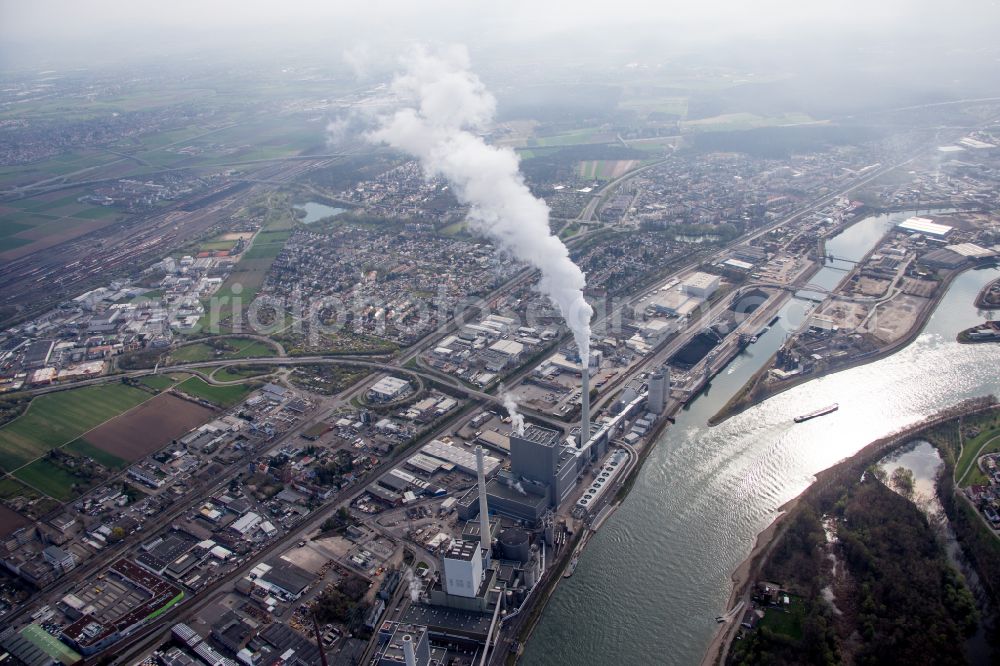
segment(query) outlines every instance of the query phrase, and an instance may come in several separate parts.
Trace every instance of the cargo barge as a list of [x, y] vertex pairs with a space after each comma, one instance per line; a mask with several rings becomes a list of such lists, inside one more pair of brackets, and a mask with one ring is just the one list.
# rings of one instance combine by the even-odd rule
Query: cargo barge
[[795, 423], [801, 423], [808, 420], [829, 414], [838, 410], [839, 406], [836, 402], [834, 404], [804, 415], [797, 416], [793, 419]]

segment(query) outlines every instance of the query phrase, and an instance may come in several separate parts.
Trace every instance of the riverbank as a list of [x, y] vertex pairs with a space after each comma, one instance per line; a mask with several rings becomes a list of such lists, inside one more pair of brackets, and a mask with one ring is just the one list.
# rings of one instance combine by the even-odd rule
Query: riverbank
[[[869, 466], [929, 431], [949, 422], [975, 414], [1000, 408], [993, 396], [968, 401], [872, 442], [852, 456], [817, 474], [815, 481], [798, 496], [781, 507], [779, 515], [759, 534], [752, 550], [732, 574], [733, 586], [727, 609], [731, 611], [741, 603], [747, 603], [754, 584], [771, 551], [804, 502], [813, 502], [838, 484], [850, 478], [858, 478]], [[717, 666], [725, 663], [733, 642], [739, 632], [742, 613], [738, 613], [717, 631], [702, 660], [702, 666]]]
[[774, 366], [776, 354], [772, 356], [724, 406], [708, 420], [708, 425], [713, 426], [719, 425], [727, 419], [751, 408], [770, 398], [815, 379], [871, 363], [890, 356], [912, 343], [924, 330], [928, 322], [954, 281], [961, 275], [979, 267], [974, 265], [966, 268], [951, 271], [944, 277], [927, 304], [917, 315], [913, 325], [906, 335], [874, 351], [842, 360], [834, 359], [820, 371], [806, 375], [798, 375], [777, 385], [764, 387], [762, 381]]
[[975, 302], [975, 306], [980, 309], [987, 310], [996, 310], [1000, 309], [1000, 277], [984, 286], [977, 295]]
[[[956, 341], [962, 344], [971, 344], [994, 343], [1000, 342], [1000, 323], [987, 321], [987, 322], [966, 329], [958, 333], [956, 337]], [[977, 332], [987, 337], [972, 337]]]
[[[801, 495], [780, 506], [778, 516], [762, 531], [757, 536], [754, 545], [749, 555], [734, 571], [731, 578], [733, 586], [727, 605], [728, 612], [735, 610], [752, 586], [777, 540], [780, 528], [784, 526], [788, 516], [797, 508]], [[741, 614], [735, 612], [733, 617], [716, 633], [701, 662], [702, 666], [710, 666], [723, 663], [733, 640], [739, 631]]]

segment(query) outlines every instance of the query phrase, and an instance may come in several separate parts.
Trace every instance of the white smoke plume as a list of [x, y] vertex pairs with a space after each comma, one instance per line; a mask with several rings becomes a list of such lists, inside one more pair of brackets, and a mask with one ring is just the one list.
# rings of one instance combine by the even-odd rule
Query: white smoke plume
[[422, 587], [420, 582], [415, 575], [412, 568], [407, 567], [405, 570], [404, 578], [407, 582], [408, 586], [408, 590], [411, 601], [415, 603], [419, 601], [420, 594]]
[[524, 435], [525, 423], [523, 415], [519, 413], [516, 402], [513, 397], [502, 384], [499, 391], [502, 398], [504, 408], [508, 411], [511, 421], [512, 430], [519, 435]]
[[484, 130], [494, 116], [496, 101], [476, 75], [470, 71], [467, 50], [462, 46], [454, 46], [431, 53], [425, 48], [416, 48], [404, 59], [405, 73], [397, 75], [391, 89], [407, 106], [382, 119], [380, 127], [366, 135], [369, 139], [406, 152], [418, 158], [427, 177], [442, 176], [451, 184], [458, 200], [470, 206], [468, 221], [472, 229], [489, 237], [502, 249], [541, 271], [539, 289], [552, 300], [571, 329], [583, 363], [589, 363], [590, 320], [594, 311], [584, 298], [585, 276], [571, 259], [567, 248], [549, 228], [549, 207], [531, 194], [519, 170], [518, 158], [513, 150], [489, 145], [474, 132]]

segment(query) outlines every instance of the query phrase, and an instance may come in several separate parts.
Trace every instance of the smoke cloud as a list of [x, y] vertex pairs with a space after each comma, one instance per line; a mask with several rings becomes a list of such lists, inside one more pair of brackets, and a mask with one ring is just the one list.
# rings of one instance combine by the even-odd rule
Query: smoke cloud
[[513, 150], [489, 145], [474, 132], [484, 130], [494, 117], [496, 101], [476, 75], [469, 70], [469, 56], [464, 46], [453, 46], [431, 53], [425, 48], [416, 47], [404, 61], [405, 72], [396, 76], [391, 90], [407, 106], [382, 119], [379, 127], [367, 135], [369, 140], [386, 144], [417, 157], [427, 177], [442, 176], [451, 184], [458, 200], [470, 206], [468, 221], [472, 229], [490, 238], [502, 249], [539, 270], [542, 274], [538, 287], [555, 304], [572, 332], [583, 363], [589, 363], [590, 320], [594, 311], [584, 298], [585, 276], [571, 259], [567, 248], [549, 228], [549, 207], [531, 194], [519, 170], [518, 158]]
[[523, 415], [519, 413], [516, 402], [511, 394], [501, 384], [500, 392], [503, 402], [503, 407], [507, 410], [511, 420], [512, 430], [519, 435], [524, 435], [525, 423]]
[[420, 582], [415, 575], [412, 568], [407, 567], [405, 570], [404, 578], [407, 582], [408, 586], [408, 590], [411, 601], [415, 603], [419, 601], [420, 594], [422, 587]]

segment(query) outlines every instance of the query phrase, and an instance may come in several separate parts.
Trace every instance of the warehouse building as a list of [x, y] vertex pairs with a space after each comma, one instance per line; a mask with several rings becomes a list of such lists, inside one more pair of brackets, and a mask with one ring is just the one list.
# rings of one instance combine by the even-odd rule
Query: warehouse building
[[709, 298], [718, 290], [721, 280], [719, 276], [709, 274], [702, 272], [695, 272], [684, 279], [680, 284], [682, 292], [695, 297], [705, 299]]
[[387, 375], [383, 377], [370, 388], [367, 393], [367, 398], [374, 402], [388, 402], [400, 398], [411, 390], [411, 385], [409, 381], [396, 377]]

